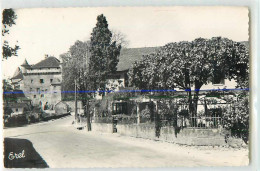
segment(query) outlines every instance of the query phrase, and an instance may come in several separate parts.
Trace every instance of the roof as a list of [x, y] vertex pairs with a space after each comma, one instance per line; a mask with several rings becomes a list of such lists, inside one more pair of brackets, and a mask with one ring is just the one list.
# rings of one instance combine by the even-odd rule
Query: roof
[[12, 96], [18, 98], [25, 97], [24, 92], [21, 90], [13, 90], [12, 94], [14, 95]]
[[30, 99], [25, 96], [23, 91], [21, 90], [14, 90], [11, 92], [9, 92], [5, 94], [5, 97], [10, 101], [15, 101], [19, 99], [21, 101], [31, 101]]
[[65, 106], [70, 106], [64, 101], [59, 101], [59, 102], [55, 104], [55, 106], [62, 103], [63, 104], [67, 105]]
[[117, 67], [117, 71], [121, 71], [128, 70], [135, 61], [139, 61], [141, 60], [143, 55], [147, 55], [155, 52], [160, 48], [158, 47], [144, 47], [142, 48], [134, 48], [122, 49], [120, 53], [119, 60]]
[[25, 60], [21, 66], [23, 66], [25, 68], [31, 68], [31, 67], [27, 61], [26, 58]]
[[6, 107], [15, 108], [26, 108], [29, 106], [25, 103], [10, 103], [6, 104], [8, 106]]
[[57, 58], [53, 57], [47, 57], [47, 58], [43, 60], [38, 63], [35, 63], [37, 64], [31, 66], [32, 69], [45, 68], [55, 68], [60, 67], [60, 62]]
[[21, 69], [18, 67], [15, 72], [13, 77], [10, 79], [23, 79], [23, 75]]

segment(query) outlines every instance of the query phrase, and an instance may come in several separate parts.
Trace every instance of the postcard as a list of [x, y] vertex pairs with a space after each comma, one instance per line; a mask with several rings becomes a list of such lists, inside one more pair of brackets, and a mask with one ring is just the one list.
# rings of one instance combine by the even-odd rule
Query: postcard
[[163, 167], [230, 166], [244, 166], [249, 164], [249, 117], [249, 62], [250, 58], [249, 29], [249, 11], [247, 7], [224, 7], [219, 6], [189, 7], [176, 6], [160, 7], [105, 7], [6, 9], [2, 10], [2, 46], [3, 110], [4, 168], [82, 168]]

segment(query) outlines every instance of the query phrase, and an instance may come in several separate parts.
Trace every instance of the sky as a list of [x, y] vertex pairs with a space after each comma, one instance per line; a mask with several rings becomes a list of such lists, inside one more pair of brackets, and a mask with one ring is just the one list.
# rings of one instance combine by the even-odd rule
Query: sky
[[249, 37], [249, 24], [248, 11], [246, 7], [107, 7], [99, 8], [89, 7], [87, 8], [45, 8], [23, 9], [16, 9], [17, 18], [16, 25], [11, 26], [9, 35], [2, 37], [2, 41], [7, 40], [12, 45], [18, 44], [21, 48], [18, 52], [18, 56], [10, 58], [6, 60], [2, 60], [2, 78], [8, 78], [12, 77], [15, 71], [23, 62], [25, 57], [30, 64], [34, 64], [44, 59], [45, 54], [51, 55], [59, 58], [60, 54], [67, 52], [70, 46], [74, 44], [76, 40], [89, 41], [92, 30], [95, 27], [97, 15], [104, 14], [107, 19], [109, 25], [109, 29], [121, 31], [129, 42], [128, 48], [143, 47], [149, 47], [162, 46], [170, 42], [187, 41], [191, 41], [199, 37], [208, 38], [219, 36], [228, 38], [237, 41], [248, 41]]

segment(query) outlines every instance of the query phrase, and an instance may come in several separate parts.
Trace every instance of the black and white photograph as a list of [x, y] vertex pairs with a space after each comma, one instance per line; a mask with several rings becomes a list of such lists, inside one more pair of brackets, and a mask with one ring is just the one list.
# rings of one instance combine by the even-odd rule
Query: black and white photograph
[[3, 167], [8, 168], [148, 168], [218, 166], [247, 166], [250, 162], [250, 109], [249, 91], [250, 49], [249, 36], [250, 20], [248, 7], [222, 6], [205, 6], [123, 7], [47, 8], [2, 9], [2, 59], [3, 135]]

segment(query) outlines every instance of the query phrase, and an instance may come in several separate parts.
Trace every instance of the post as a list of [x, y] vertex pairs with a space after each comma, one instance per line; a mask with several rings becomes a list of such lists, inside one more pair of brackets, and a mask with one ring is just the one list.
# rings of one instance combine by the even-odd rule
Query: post
[[75, 123], [77, 123], [77, 87], [76, 78], [75, 81]]
[[137, 111], [136, 109], [137, 113], [137, 124], [140, 124], [140, 114], [139, 107], [139, 103], [137, 103], [136, 107]]

